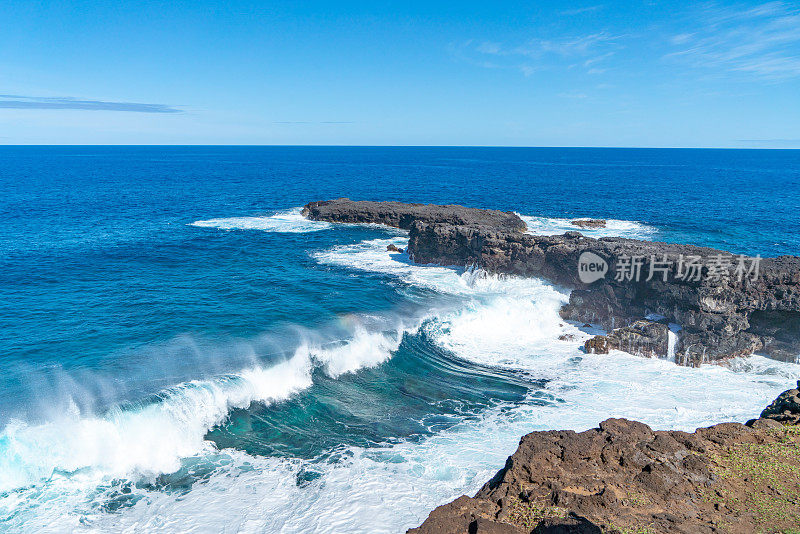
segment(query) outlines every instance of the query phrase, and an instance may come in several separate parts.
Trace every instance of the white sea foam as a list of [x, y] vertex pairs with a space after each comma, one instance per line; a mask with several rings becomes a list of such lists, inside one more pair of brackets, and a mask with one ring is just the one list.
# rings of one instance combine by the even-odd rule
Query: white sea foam
[[301, 208], [297, 207], [292, 209], [267, 216], [257, 216], [222, 218], [194, 221], [191, 226], [214, 228], [225, 230], [257, 230], [281, 233], [305, 233], [329, 229], [333, 225], [327, 222], [315, 221], [305, 218], [301, 213]]
[[570, 223], [573, 219], [538, 217], [518, 214], [528, 227], [527, 233], [534, 235], [549, 235], [562, 234], [568, 231], [577, 231], [587, 236], [596, 238], [605, 237], [621, 237], [641, 239], [651, 239], [658, 233], [656, 228], [639, 222], [613, 219], [606, 219], [606, 226], [602, 228], [581, 228]]
[[405, 332], [414, 332], [414, 328], [410, 329], [398, 328], [393, 335], [380, 332], [369, 332], [362, 327], [358, 327], [352, 340], [334, 345], [328, 345], [324, 347], [310, 347], [308, 350], [313, 359], [323, 365], [326, 373], [335, 379], [343, 374], [353, 372], [363, 368], [376, 366], [390, 358], [393, 351], [397, 350]]
[[[230, 408], [257, 399], [269, 402], [311, 385], [312, 366], [321, 365], [332, 377], [386, 360], [402, 334], [378, 335], [357, 327], [350, 344], [305, 344], [279, 373], [272, 368], [247, 371], [222, 381], [178, 388], [161, 403], [134, 413], [132, 421], [114, 414], [98, 420], [82, 418], [75, 425], [33, 429], [23, 425], [8, 429], [0, 438], [0, 447], [14, 447], [4, 471], [20, 462], [28, 467], [12, 486], [49, 474], [48, 482], [0, 495], [0, 518], [39, 531], [85, 530], [99, 532], [401, 532], [420, 523], [432, 508], [465, 493], [473, 493], [501, 466], [522, 435], [533, 430], [559, 428], [583, 430], [610, 416], [634, 418], [660, 428], [692, 429], [717, 422], [752, 418], [772, 398], [800, 377], [800, 367], [757, 357], [737, 359], [725, 366], [709, 365], [696, 369], [678, 366], [666, 360], [638, 358], [615, 350], [609, 355], [586, 355], [578, 349], [590, 334], [558, 318], [557, 310], [567, 295], [541, 281], [487, 276], [479, 272], [411, 265], [402, 255], [385, 251], [388, 243], [404, 246], [402, 240], [388, 239], [333, 249], [316, 255], [318, 261], [391, 275], [406, 282], [464, 299], [463, 308], [442, 313], [424, 324], [429, 338], [464, 361], [516, 370], [543, 382], [545, 388], [531, 391], [529, 403], [497, 407], [419, 442], [403, 442], [376, 448], [352, 447], [342, 461], [324, 463], [250, 456], [240, 451], [217, 451], [201, 437]], [[173, 470], [180, 455], [203, 458], [216, 467], [207, 477], [184, 494], [134, 487], [141, 501], [112, 515], [86, 505], [92, 491], [109, 492], [92, 473], [122, 476], [127, 471], [152, 473]], [[317, 470], [321, 477], [297, 485], [298, 476], [305, 469]], [[116, 446], [135, 459], [114, 452]]]
[[401, 248], [407, 247], [407, 238], [399, 237], [370, 240], [351, 245], [338, 246], [328, 250], [314, 253], [314, 258], [323, 263], [361, 270], [387, 274], [413, 285], [431, 289], [443, 294], [465, 297], [500, 294], [522, 296], [538, 294], [542, 288], [551, 286], [539, 280], [491, 275], [483, 271], [434, 265], [420, 266], [410, 261], [407, 254], [388, 251], [387, 246], [391, 244]]
[[181, 468], [183, 460], [194, 457], [207, 457], [219, 454], [213, 443], [204, 439], [208, 431], [225, 420], [233, 408], [245, 408], [255, 402], [267, 404], [283, 400], [312, 385], [312, 369], [318, 367], [332, 377], [376, 365], [388, 359], [401, 342], [404, 332], [414, 330], [399, 326], [396, 331], [372, 332], [356, 322], [351, 339], [324, 343], [311, 339], [301, 344], [287, 360], [268, 367], [255, 366], [213, 379], [183, 383], [161, 392], [157, 399], [143, 404], [116, 407], [103, 415], [83, 414], [75, 404], [59, 417], [38, 425], [13, 420], [0, 433], [0, 522], [12, 516], [25, 523], [25, 529], [48, 530], [47, 514], [40, 516], [38, 508], [45, 503], [57, 507], [66, 503], [88, 502], [100, 487], [106, 486], [116, 479], [153, 481], [158, 475], [173, 473]]
[[215, 425], [223, 421], [231, 409], [248, 407], [252, 402], [270, 402], [283, 399], [311, 385], [311, 362], [309, 352], [299, 350], [293, 358], [269, 368], [256, 367], [214, 380], [188, 382], [164, 391], [159, 401], [139, 406], [119, 407], [102, 416], [85, 416], [74, 410], [57, 420], [37, 425], [30, 425], [17, 421], [11, 423], [0, 433], [0, 492], [37, 483], [57, 475], [67, 477], [78, 472], [81, 478], [99, 481], [107, 477], [150, 478], [161, 473], [171, 473], [180, 468], [180, 459], [208, 450], [211, 444], [203, 439], [206, 432]]
[[579, 356], [563, 342], [561, 351], [553, 344], [530, 350], [529, 370], [534, 371], [540, 366], [551, 379], [544, 391], [533, 394], [546, 406], [531, 404], [489, 410], [476, 420], [469, 420], [416, 444], [405, 442], [381, 448], [351, 448], [345, 461], [307, 466], [319, 471], [322, 477], [298, 487], [296, 479], [304, 464], [299, 461], [252, 457], [230, 450], [228, 459], [209, 479], [181, 497], [158, 491], [145, 491], [146, 499], [114, 516], [96, 513], [82, 517], [66, 516], [76, 524], [80, 518], [97, 532], [141, 531], [168, 532], [191, 530], [195, 532], [356, 532], [397, 533], [419, 524], [431, 509], [462, 494], [472, 494], [495, 473], [516, 446], [521, 435], [534, 430], [560, 428], [583, 430], [610, 416], [635, 418], [660, 428], [689, 429], [725, 420], [741, 420], [754, 416], [759, 408], [797, 376], [797, 368], [757, 357], [734, 361], [733, 367], [709, 366], [698, 369], [683, 368], [662, 360], [639, 358], [623, 354]]

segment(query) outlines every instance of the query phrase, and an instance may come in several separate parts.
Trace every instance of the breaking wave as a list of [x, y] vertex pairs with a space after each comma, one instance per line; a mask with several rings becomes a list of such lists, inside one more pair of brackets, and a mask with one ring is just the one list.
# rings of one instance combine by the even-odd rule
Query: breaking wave
[[[253, 366], [232, 374], [170, 387], [147, 402], [117, 407], [100, 416], [66, 412], [63, 419], [35, 425], [14, 421], [0, 433], [0, 524], [46, 532], [63, 530], [171, 532], [185, 530], [204, 532], [398, 532], [419, 524], [434, 506], [476, 491], [514, 450], [521, 435], [534, 430], [558, 428], [583, 430], [610, 416], [635, 418], [659, 428], [689, 429], [726, 420], [745, 420], [799, 376], [798, 367], [755, 356], [692, 370], [665, 360], [639, 358], [617, 351], [607, 355], [585, 354], [578, 349], [592, 332], [562, 320], [557, 313], [568, 294], [540, 280], [488, 275], [478, 270], [413, 265], [405, 254], [387, 251], [387, 245], [406, 246], [400, 236], [336, 247], [313, 254], [320, 263], [385, 275], [404, 284], [458, 300], [459, 306], [439, 309], [423, 319], [405, 320], [395, 328], [374, 329], [357, 322], [347, 340], [323, 343], [310, 336], [284, 361], [268, 366]], [[335, 462], [256, 456], [234, 449], [219, 450], [205, 435], [225, 420], [232, 409], [278, 402], [314, 386], [315, 371], [334, 378], [388, 361], [406, 334], [419, 330], [426, 341], [453, 355], [465, 367], [476, 365], [514, 373], [539, 386], [530, 389], [524, 402], [493, 405], [475, 417], [457, 417], [457, 423], [422, 440], [401, 440], [376, 446], [348, 446]], [[114, 502], [126, 503], [116, 514], [105, 513]], [[180, 486], [186, 479], [203, 482]]]
[[571, 224], [572, 219], [529, 216], [518, 214], [528, 227], [527, 233], [534, 235], [551, 235], [562, 234], [568, 231], [577, 231], [589, 237], [599, 238], [604, 237], [620, 237], [640, 239], [652, 239], [659, 231], [654, 227], [635, 221], [607, 219], [605, 228], [587, 229]]
[[194, 221], [190, 226], [213, 228], [224, 230], [256, 230], [280, 233], [301, 233], [314, 232], [328, 229], [332, 227], [331, 223], [309, 220], [300, 213], [302, 208], [298, 207], [293, 209], [266, 216], [234, 217]]
[[415, 330], [400, 326], [395, 330], [373, 332], [356, 323], [351, 339], [324, 343], [311, 339], [298, 346], [291, 357], [271, 365], [254, 365], [240, 371], [210, 379], [185, 382], [164, 390], [143, 401], [118, 405], [99, 415], [82, 413], [76, 403], [69, 404], [60, 417], [36, 424], [12, 419], [0, 433], [0, 524], [9, 519], [25, 520], [25, 529], [31, 528], [33, 520], [20, 505], [26, 503], [31, 513], [44, 502], [64, 494], [78, 495], [85, 501], [94, 498], [99, 490], [119, 480], [128, 480], [137, 483], [154, 483], [160, 475], [175, 473], [186, 468], [186, 459], [207, 457], [219, 454], [214, 444], [205, 438], [209, 431], [226, 420], [231, 410], [247, 408], [254, 403], [270, 404], [284, 400], [312, 386], [314, 369], [319, 369], [332, 378], [385, 362], [398, 347], [404, 334]]

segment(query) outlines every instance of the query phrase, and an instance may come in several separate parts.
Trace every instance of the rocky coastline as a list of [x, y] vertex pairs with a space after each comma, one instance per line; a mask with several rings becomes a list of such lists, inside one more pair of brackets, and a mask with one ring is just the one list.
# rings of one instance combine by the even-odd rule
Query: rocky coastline
[[800, 352], [800, 256], [785, 256], [774, 258], [747, 257], [704, 247], [609, 237], [595, 240], [576, 231], [553, 236], [538, 236], [525, 233], [526, 224], [512, 212], [463, 207], [340, 199], [308, 203], [302, 213], [310, 219], [332, 222], [381, 224], [409, 230], [408, 255], [416, 263], [479, 267], [491, 273], [539, 277], [571, 291], [568, 304], [560, 311], [564, 319], [601, 326], [610, 333], [587, 342], [586, 350], [600, 352], [617, 349], [648, 356], [673, 356], [678, 364], [691, 365], [758, 352], [777, 359], [794, 362]]
[[[758, 351], [779, 359], [794, 360], [800, 352], [800, 257], [749, 258], [707, 248], [620, 238], [593, 239], [576, 232], [550, 236], [527, 235], [525, 223], [514, 213], [450, 206], [336, 200], [310, 203], [302, 211], [310, 219], [334, 222], [383, 224], [409, 230], [408, 255], [416, 263], [479, 267], [493, 273], [539, 277], [571, 290], [569, 301], [560, 312], [564, 319], [603, 326], [609, 333], [586, 341], [585, 350], [603, 354], [614, 348], [645, 356], [674, 355], [676, 363], [692, 365]], [[408, 534], [530, 534], [793, 533], [800, 532], [800, 380], [797, 388], [784, 392], [755, 419], [742, 423], [723, 423], [691, 432], [655, 431], [644, 423], [623, 419], [606, 419], [595, 428], [581, 432], [558, 430], [526, 434], [503, 468], [472, 497], [462, 496], [433, 510], [424, 522]], [[575, 219], [576, 228], [600, 228], [603, 223]]]
[[508, 459], [504, 467], [472, 497], [463, 496], [434, 510], [420, 527], [409, 530], [409, 534], [653, 534], [669, 533], [788, 534], [800, 530], [800, 425], [800, 389], [791, 389], [781, 394], [759, 417], [746, 423], [722, 423], [690, 433], [678, 431], [655, 431], [641, 422], [611, 418], [584, 432], [564, 431], [533, 432], [521, 438], [518, 449]]

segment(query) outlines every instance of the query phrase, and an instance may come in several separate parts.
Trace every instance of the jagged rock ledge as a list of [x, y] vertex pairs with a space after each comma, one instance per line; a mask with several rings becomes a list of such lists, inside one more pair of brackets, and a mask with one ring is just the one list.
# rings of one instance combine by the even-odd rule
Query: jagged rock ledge
[[526, 224], [514, 213], [495, 210], [472, 208], [456, 205], [435, 205], [394, 202], [354, 201], [347, 199], [338, 199], [330, 201], [312, 202], [303, 207], [302, 214], [313, 220], [344, 223], [380, 224], [408, 230], [417, 222], [422, 223], [492, 228], [512, 232], [525, 232]]
[[530, 534], [721, 533], [736, 534], [796, 532], [800, 522], [800, 426], [800, 390], [791, 388], [763, 411], [760, 418], [744, 423], [723, 423], [689, 433], [677, 431], [654, 431], [643, 423], [622, 419], [607, 419], [597, 428], [578, 433], [571, 431], [536, 431], [523, 437], [516, 452], [508, 458], [506, 465], [471, 498], [466, 495], [435, 509], [420, 527], [409, 530], [409, 534]]
[[[576, 232], [550, 236], [536, 236], [525, 233], [525, 223], [514, 213], [450, 205], [446, 206], [338, 199], [307, 204], [302, 211], [309, 219], [335, 222], [383, 224], [409, 230], [408, 254], [415, 262], [465, 266], [473, 264], [493, 273], [540, 277], [572, 291], [567, 305], [560, 312], [565, 319], [600, 325], [611, 332], [609, 336], [587, 343], [587, 350], [616, 348], [645, 355], [665, 356], [671, 351], [679, 364], [696, 365], [707, 361], [760, 352], [779, 359], [794, 361], [800, 353], [800, 257], [748, 258], [709, 248], [620, 238], [591, 239]], [[680, 332], [670, 344], [669, 323], [680, 325]], [[586, 271], [592, 261], [603, 273]], [[585, 275], [597, 275], [597, 280], [586, 282]], [[583, 277], [578, 264], [584, 267]]]

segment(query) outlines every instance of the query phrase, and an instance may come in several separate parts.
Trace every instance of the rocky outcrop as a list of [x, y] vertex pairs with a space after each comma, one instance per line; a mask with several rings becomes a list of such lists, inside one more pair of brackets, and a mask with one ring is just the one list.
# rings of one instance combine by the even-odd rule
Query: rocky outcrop
[[[592, 239], [570, 232], [560, 236], [538, 236], [479, 231], [468, 228], [417, 223], [412, 227], [408, 250], [416, 262], [478, 265], [492, 272], [541, 277], [572, 290], [569, 301], [561, 313], [565, 319], [596, 324], [608, 330], [628, 325], [651, 314], [657, 314], [681, 326], [679, 357], [690, 364], [760, 351], [790, 360], [800, 354], [800, 257], [747, 258], [708, 248], [619, 238]], [[580, 275], [580, 261], [583, 253], [592, 253], [605, 267], [605, 275], [590, 283], [582, 282]], [[759, 272], [747, 274], [754, 264]]]
[[[474, 265], [494, 273], [539, 277], [571, 290], [569, 303], [560, 311], [564, 319], [595, 324], [609, 330], [630, 326], [649, 315], [656, 314], [682, 327], [676, 355], [677, 361], [690, 365], [759, 351], [778, 358], [794, 361], [800, 352], [800, 257], [751, 258], [703, 247], [617, 238], [592, 239], [575, 232], [551, 236], [534, 236], [520, 231], [525, 224], [513, 213], [452, 206], [430, 206], [417, 204], [358, 202], [341, 200], [311, 203], [303, 209], [309, 218], [338, 222], [369, 222], [409, 229], [409, 244], [406, 250], [414, 262], [461, 266]], [[648, 351], [659, 356], [666, 356], [663, 342], [649, 345]], [[616, 337], [630, 337], [629, 332], [623, 330]]]
[[[669, 353], [669, 331], [668, 326], [661, 323], [645, 320], [636, 321], [629, 326], [615, 329], [606, 336], [597, 336], [586, 341], [584, 347], [587, 353], [605, 354], [612, 349], [620, 350], [632, 354], [645, 357], [661, 357]], [[672, 348], [677, 352], [677, 346]]]
[[[434, 510], [420, 527], [408, 531], [414, 534], [499, 533], [510, 534], [551, 533], [720, 533], [787, 532], [800, 526], [800, 428], [785, 426], [771, 418], [742, 423], [723, 423], [689, 433], [677, 431], [654, 431], [643, 423], [622, 419], [607, 419], [597, 428], [578, 433], [571, 431], [534, 432], [523, 437], [516, 452], [508, 458], [505, 466], [472, 497], [463, 496]], [[773, 409], [800, 419], [797, 389], [785, 392], [764, 412], [771, 417]]]
[[[689, 364], [761, 351], [791, 361], [800, 353], [800, 258], [787, 256], [776, 258], [748, 258], [709, 248], [617, 238], [592, 239], [570, 232], [560, 236], [537, 236], [484, 231], [462, 227], [416, 223], [411, 230], [408, 250], [416, 262], [427, 263], [478, 265], [492, 272], [541, 277], [572, 290], [569, 301], [561, 312], [564, 319], [597, 324], [608, 330], [627, 325], [655, 313], [682, 327], [679, 359]], [[581, 279], [581, 257], [588, 253], [606, 270], [604, 275], [588, 283]]]
[[607, 224], [607, 221], [603, 219], [577, 219], [570, 221], [570, 224], [582, 228], [586, 229], [590, 229], [605, 228]]
[[414, 222], [459, 226], [483, 227], [512, 232], [521, 232], [526, 230], [526, 224], [515, 213], [494, 210], [471, 208], [458, 205], [437, 205], [391, 202], [355, 201], [344, 198], [327, 201], [312, 202], [303, 207], [302, 214], [310, 219], [332, 222], [378, 224], [409, 230]]
[[784, 424], [795, 425], [800, 425], [800, 381], [798, 381], [797, 388], [791, 389], [784, 392], [762, 411], [761, 418], [774, 420]]

